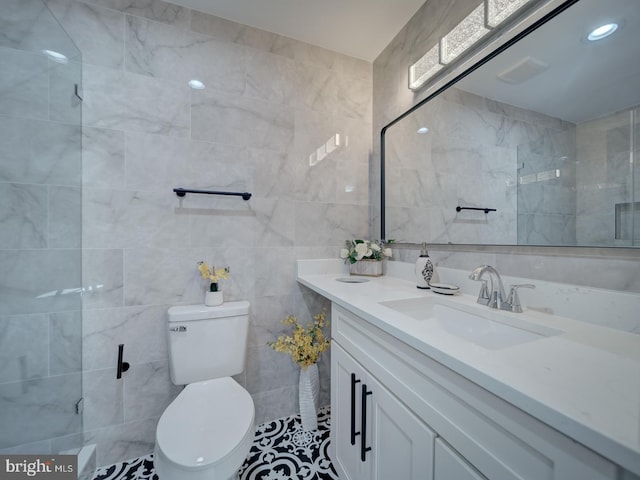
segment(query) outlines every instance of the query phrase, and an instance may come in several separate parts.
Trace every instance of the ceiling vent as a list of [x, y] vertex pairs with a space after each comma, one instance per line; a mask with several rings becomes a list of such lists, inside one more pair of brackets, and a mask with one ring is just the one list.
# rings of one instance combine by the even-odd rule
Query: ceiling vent
[[520, 84], [532, 78], [548, 68], [549, 65], [536, 58], [530, 57], [526, 57], [497, 75], [499, 79], [506, 83], [513, 84]]

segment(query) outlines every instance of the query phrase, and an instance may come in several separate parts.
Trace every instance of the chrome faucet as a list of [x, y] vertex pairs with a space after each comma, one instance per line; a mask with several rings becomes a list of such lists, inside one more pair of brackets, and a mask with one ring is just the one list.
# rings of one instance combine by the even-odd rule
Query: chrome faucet
[[[470, 273], [469, 278], [475, 281], [481, 281], [482, 285], [478, 296], [477, 303], [489, 306], [491, 308], [506, 310], [516, 313], [521, 313], [522, 309], [517, 291], [518, 288], [535, 288], [534, 284], [527, 284], [511, 285], [508, 298], [505, 298], [505, 293], [503, 284], [500, 276], [494, 267], [487, 265], [483, 265], [476, 268]], [[482, 278], [485, 273], [489, 274], [491, 289], [488, 288], [487, 281]]]
[[[491, 307], [489, 308], [502, 309], [502, 304], [506, 301], [504, 288], [500, 276], [494, 267], [487, 265], [483, 265], [476, 268], [470, 273], [469, 278], [475, 281], [482, 281], [483, 283], [476, 302]], [[487, 281], [482, 279], [485, 273], [488, 273], [491, 284], [490, 291], [487, 287]]]

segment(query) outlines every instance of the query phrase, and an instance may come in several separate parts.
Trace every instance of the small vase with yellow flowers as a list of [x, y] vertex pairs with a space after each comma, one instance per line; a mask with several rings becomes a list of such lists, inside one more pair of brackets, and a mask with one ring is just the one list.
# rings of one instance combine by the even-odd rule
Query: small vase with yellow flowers
[[224, 300], [223, 295], [223, 291], [219, 286], [219, 281], [222, 279], [229, 279], [229, 267], [221, 268], [217, 268], [214, 266], [209, 267], [207, 263], [201, 260], [198, 264], [198, 270], [200, 271], [202, 278], [209, 280], [209, 288], [205, 295], [205, 306], [217, 306], [222, 304]]

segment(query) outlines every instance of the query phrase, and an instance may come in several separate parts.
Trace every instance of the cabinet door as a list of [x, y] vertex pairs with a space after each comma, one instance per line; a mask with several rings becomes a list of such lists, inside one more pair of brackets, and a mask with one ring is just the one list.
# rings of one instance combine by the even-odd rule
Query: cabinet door
[[434, 480], [486, 480], [486, 478], [478, 472], [456, 452], [449, 447], [449, 446], [439, 438], [435, 442], [435, 457]]
[[359, 480], [371, 478], [371, 461], [365, 463], [361, 459], [361, 409], [362, 403], [361, 398], [362, 386], [366, 381], [364, 369], [336, 343], [333, 342], [331, 356], [331, 439], [330, 452], [332, 460], [341, 480]]
[[367, 446], [371, 446], [372, 450], [366, 454], [374, 462], [372, 479], [381, 480], [397, 479], [410, 480], [433, 480], [433, 451], [436, 434], [391, 393], [370, 375], [365, 386], [373, 393], [369, 396], [371, 407], [371, 413], [366, 420], [371, 422], [371, 439], [367, 439]]
[[367, 479], [386, 480], [396, 478], [404, 480], [433, 480], [433, 453], [435, 434], [402, 403], [338, 345], [333, 343], [331, 357], [332, 409], [331, 456], [341, 480], [363, 480]]

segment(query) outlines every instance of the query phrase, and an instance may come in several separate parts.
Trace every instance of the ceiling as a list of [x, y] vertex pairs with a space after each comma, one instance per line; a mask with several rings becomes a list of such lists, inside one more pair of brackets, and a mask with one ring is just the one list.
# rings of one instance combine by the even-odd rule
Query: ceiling
[[422, 5], [425, 0], [171, 0], [173, 3], [278, 34], [371, 62], [378, 56]]

